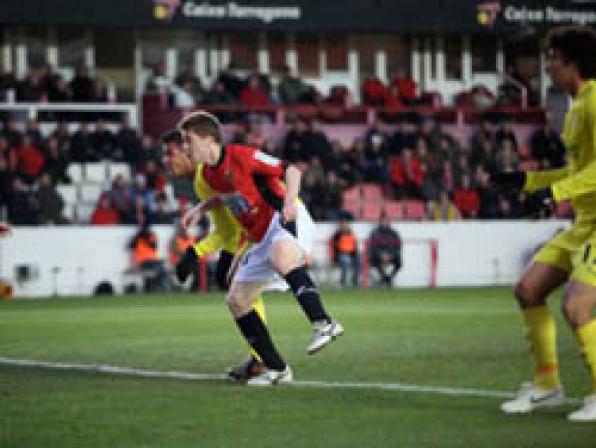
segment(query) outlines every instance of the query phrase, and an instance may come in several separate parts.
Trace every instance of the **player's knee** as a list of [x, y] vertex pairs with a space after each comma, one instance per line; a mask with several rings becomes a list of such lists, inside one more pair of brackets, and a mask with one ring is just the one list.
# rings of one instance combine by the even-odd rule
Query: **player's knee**
[[243, 295], [239, 291], [232, 289], [227, 296], [227, 303], [230, 310], [232, 314], [236, 317], [244, 315], [251, 307], [247, 305], [248, 302]]
[[586, 307], [585, 304], [578, 300], [574, 300], [573, 297], [565, 297], [563, 301], [561, 306], [563, 315], [568, 323], [574, 328], [583, 324], [590, 321], [591, 317], [592, 311], [590, 307]]
[[302, 250], [293, 240], [282, 240], [274, 245], [271, 256], [271, 261], [276, 270], [283, 275], [304, 264], [304, 258]]
[[544, 299], [540, 295], [538, 291], [532, 285], [532, 284], [524, 279], [521, 279], [516, 285], [514, 290], [515, 296], [517, 300], [522, 307], [536, 306], [542, 303]]

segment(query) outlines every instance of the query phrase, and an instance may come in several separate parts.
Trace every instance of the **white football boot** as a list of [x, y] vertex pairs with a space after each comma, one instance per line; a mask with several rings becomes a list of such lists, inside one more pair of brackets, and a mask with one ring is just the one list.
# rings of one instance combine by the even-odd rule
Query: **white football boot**
[[596, 393], [594, 393], [585, 397], [584, 402], [581, 408], [573, 412], [568, 415], [568, 420], [578, 422], [596, 422]]
[[562, 387], [558, 387], [553, 389], [544, 389], [537, 386], [531, 382], [522, 383], [522, 386], [514, 399], [509, 401], [503, 402], [500, 407], [503, 412], [507, 414], [524, 414], [529, 413], [538, 408], [557, 406], [565, 403], [565, 398], [564, 392]]
[[327, 322], [323, 321], [321, 322], [315, 322], [313, 325], [314, 334], [311, 342], [307, 347], [307, 353], [311, 355], [319, 351], [332, 341], [343, 334], [344, 330], [341, 324], [335, 321]]
[[261, 374], [251, 378], [246, 382], [247, 385], [256, 386], [270, 386], [278, 384], [290, 383], [293, 379], [293, 374], [291, 369], [288, 365], [284, 370], [278, 371], [280, 370], [267, 369]]

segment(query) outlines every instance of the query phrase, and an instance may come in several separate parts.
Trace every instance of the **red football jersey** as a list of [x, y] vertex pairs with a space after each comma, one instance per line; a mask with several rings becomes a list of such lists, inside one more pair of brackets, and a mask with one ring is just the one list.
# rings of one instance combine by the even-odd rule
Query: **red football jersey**
[[241, 145], [228, 145], [222, 149], [222, 154], [217, 164], [213, 166], [204, 165], [203, 176], [206, 183], [217, 193], [237, 193], [225, 202], [235, 216], [248, 233], [253, 241], [257, 242], [261, 240], [266, 232], [276, 209], [280, 209], [283, 202], [284, 188], [281, 179], [285, 170], [282, 161], [255, 148]]

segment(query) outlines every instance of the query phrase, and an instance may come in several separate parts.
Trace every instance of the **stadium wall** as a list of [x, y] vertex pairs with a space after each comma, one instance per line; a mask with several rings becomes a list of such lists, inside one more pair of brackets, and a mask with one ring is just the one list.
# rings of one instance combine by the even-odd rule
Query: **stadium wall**
[[[510, 284], [518, 277], [533, 250], [550, 237], [559, 229], [568, 225], [566, 221], [549, 220], [543, 221], [428, 223], [400, 223], [395, 226], [404, 240], [404, 268], [399, 274], [397, 284], [404, 287], [424, 287], [430, 284], [430, 258], [427, 241], [436, 240], [438, 244], [437, 286], [458, 286]], [[123, 274], [131, 264], [127, 244], [136, 230], [131, 227], [119, 226], [115, 227], [72, 227], [16, 228], [11, 236], [0, 241], [0, 278], [9, 280], [14, 286], [16, 297], [48, 297], [54, 295], [90, 295], [99, 281], [110, 281], [117, 292], [121, 292], [125, 283], [131, 281]], [[337, 228], [333, 223], [319, 223], [313, 257], [315, 269], [328, 269], [328, 240]], [[173, 230], [170, 226], [156, 226], [161, 254], [166, 257], [166, 247]], [[359, 222], [352, 225], [361, 243], [366, 239], [375, 224]], [[29, 266], [31, 280], [17, 282], [18, 266]]]

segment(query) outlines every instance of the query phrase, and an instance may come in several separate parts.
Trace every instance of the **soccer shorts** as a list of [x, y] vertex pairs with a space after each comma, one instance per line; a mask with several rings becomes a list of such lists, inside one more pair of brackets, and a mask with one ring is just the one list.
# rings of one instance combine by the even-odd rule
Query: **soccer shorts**
[[596, 286], [596, 223], [586, 222], [580, 222], [575, 224], [567, 230], [559, 234], [543, 246], [534, 257], [533, 261], [539, 263], [543, 263], [551, 265], [568, 272], [570, 279], [592, 286]]
[[243, 256], [233, 281], [252, 282], [263, 281], [268, 283], [266, 290], [279, 290], [284, 291], [288, 289], [288, 285], [277, 273], [270, 260], [272, 249], [276, 242], [285, 239], [294, 239], [306, 256], [312, 249], [315, 227], [313, 220], [302, 202], [297, 203], [296, 237], [282, 225], [280, 212], [275, 212], [267, 231], [261, 241], [253, 245]]

